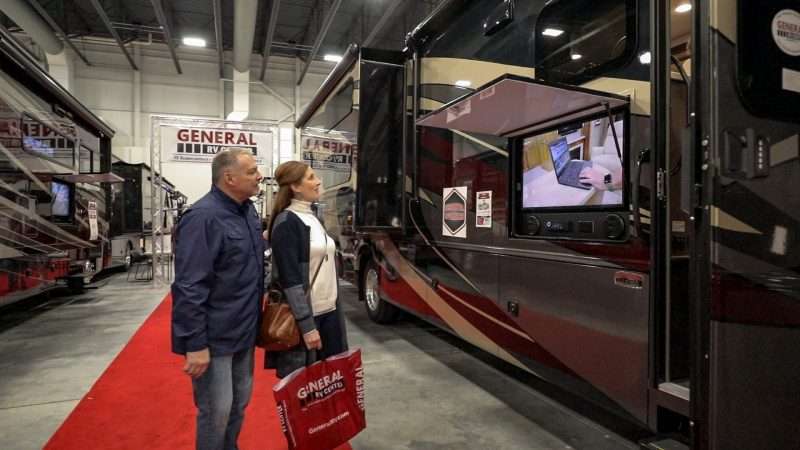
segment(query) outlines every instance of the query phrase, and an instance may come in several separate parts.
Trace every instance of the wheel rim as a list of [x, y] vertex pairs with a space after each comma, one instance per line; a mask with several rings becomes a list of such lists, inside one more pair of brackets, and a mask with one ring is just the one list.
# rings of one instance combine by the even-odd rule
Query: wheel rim
[[130, 268], [132, 261], [132, 260], [130, 255], [126, 255], [124, 260], [126, 268]]
[[378, 292], [378, 272], [373, 268], [371, 268], [367, 271], [365, 283], [365, 297], [368, 308], [373, 311], [376, 311], [380, 300]]

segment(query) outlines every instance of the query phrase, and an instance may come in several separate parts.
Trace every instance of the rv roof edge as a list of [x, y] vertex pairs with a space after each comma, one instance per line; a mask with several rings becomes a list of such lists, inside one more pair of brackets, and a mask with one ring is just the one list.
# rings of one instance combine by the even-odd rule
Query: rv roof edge
[[334, 68], [330, 73], [295, 123], [295, 128], [302, 128], [338, 84], [341, 79], [350, 69], [357, 60], [359, 53], [359, 46], [356, 44], [350, 44], [342, 59]]
[[114, 137], [115, 131], [84, 105], [35, 62], [26, 50], [22, 47], [9, 35], [4, 31], [0, 30], [0, 52], [6, 55], [24, 68], [27, 73], [46, 91], [72, 110], [81, 121], [95, 128], [109, 138]]
[[406, 47], [413, 50], [417, 45], [425, 40], [433, 31], [444, 29], [443, 25], [447, 24], [453, 16], [460, 14], [464, 6], [469, 1], [465, 0], [443, 0], [426, 18], [407, 35], [406, 42]]

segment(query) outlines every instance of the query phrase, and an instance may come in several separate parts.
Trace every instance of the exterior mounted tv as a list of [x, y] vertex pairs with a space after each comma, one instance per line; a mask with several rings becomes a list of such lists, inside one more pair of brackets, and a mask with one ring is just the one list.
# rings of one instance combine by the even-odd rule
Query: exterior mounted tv
[[628, 175], [627, 166], [629, 119], [626, 107], [604, 114], [594, 115], [552, 128], [517, 138], [516, 176], [518, 181], [518, 207], [524, 211], [561, 211], [620, 210], [627, 205], [627, 187]]
[[59, 223], [73, 223], [75, 210], [75, 188], [74, 184], [55, 179], [50, 182], [51, 194], [51, 221]]

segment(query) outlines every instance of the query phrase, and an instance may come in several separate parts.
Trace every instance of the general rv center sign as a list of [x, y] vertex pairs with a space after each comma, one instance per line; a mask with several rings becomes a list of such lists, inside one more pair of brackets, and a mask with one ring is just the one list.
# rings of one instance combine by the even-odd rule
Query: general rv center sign
[[245, 148], [251, 151], [259, 165], [264, 165], [272, 150], [272, 134], [268, 132], [257, 132], [245, 130], [215, 129], [162, 126], [161, 135], [161, 146], [162, 152], [169, 154], [170, 160], [178, 162], [193, 162], [210, 163], [217, 153], [232, 148]]

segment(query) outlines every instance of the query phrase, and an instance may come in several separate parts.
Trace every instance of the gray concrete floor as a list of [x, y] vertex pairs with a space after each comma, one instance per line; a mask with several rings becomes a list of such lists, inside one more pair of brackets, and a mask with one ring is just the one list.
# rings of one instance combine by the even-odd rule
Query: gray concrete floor
[[0, 310], [0, 450], [26, 450], [41, 449], [64, 420], [163, 298], [168, 290], [167, 286], [154, 286], [149, 283], [127, 283], [124, 274], [118, 274], [98, 283], [99, 288], [87, 290], [84, 294], [75, 296], [53, 296], [50, 300], [39, 298], [27, 300]]
[[[348, 320], [348, 332], [351, 346], [362, 348], [365, 371], [368, 427], [352, 443], [354, 450], [497, 449], [588, 449], [597, 450], [638, 449], [635, 445], [585, 417], [563, 406], [518, 377], [509, 375], [502, 362], [419, 320], [408, 318], [389, 326], [374, 324], [367, 317], [353, 287], [345, 284], [342, 289], [343, 306]], [[107, 286], [73, 297], [62, 297], [19, 304], [0, 310], [0, 450], [40, 449], [168, 291], [168, 286], [153, 287], [147, 283], [127, 283], [123, 275], [109, 278]]]

